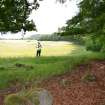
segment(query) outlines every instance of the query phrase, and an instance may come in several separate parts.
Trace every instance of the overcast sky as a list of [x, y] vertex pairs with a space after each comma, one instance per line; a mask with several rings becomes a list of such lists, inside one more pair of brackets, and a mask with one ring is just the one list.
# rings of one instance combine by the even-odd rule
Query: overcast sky
[[[55, 1], [57, 0], [44, 0], [40, 2], [40, 6], [38, 10], [37, 11], [33, 11], [30, 17], [30, 19], [33, 19], [36, 25], [38, 31], [37, 33], [42, 34], [49, 34], [57, 31], [59, 27], [60, 27], [64, 26], [67, 20], [71, 18], [78, 13], [78, 8], [76, 4], [78, 3], [76, 1], [78, 0], [72, 0], [69, 4], [68, 2], [64, 4], [60, 4]], [[16, 38], [16, 37], [20, 38], [21, 37], [21, 33], [20, 33], [16, 35], [15, 36], [13, 34], [11, 37], [10, 33], [8, 36], [4, 36], [7, 37], [12, 38], [13, 36]], [[28, 32], [26, 36], [29, 35], [35, 34], [36, 32]], [[31, 1], [33, 0], [29, 0]]]
[[56, 31], [57, 31], [57, 29], [65, 24], [66, 20], [67, 20], [71, 18], [77, 13], [78, 9], [76, 4], [76, 0], [73, 0], [69, 3], [67, 3], [63, 5], [55, 2], [57, 1], [55, 0], [43, 0], [45, 1], [40, 2], [40, 6], [38, 10], [33, 12], [31, 16], [34, 20], [36, 24], [38, 31], [38, 33], [52, 33]]

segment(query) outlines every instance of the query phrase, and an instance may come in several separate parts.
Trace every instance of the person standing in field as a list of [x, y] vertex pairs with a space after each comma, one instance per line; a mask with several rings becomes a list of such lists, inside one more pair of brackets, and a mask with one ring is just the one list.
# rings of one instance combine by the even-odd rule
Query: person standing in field
[[37, 44], [36, 48], [37, 48], [36, 56], [41, 56], [41, 52], [42, 46], [40, 42], [38, 40]]

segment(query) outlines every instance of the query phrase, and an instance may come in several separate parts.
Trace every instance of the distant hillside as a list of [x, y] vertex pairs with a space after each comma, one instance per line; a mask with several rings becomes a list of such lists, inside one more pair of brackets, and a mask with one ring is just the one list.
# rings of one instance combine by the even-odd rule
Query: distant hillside
[[[26, 38], [23, 39], [37, 40], [38, 40], [42, 37], [48, 35], [46, 34], [34, 34], [36, 35], [32, 35]], [[49, 34], [48, 36], [50, 36]]]

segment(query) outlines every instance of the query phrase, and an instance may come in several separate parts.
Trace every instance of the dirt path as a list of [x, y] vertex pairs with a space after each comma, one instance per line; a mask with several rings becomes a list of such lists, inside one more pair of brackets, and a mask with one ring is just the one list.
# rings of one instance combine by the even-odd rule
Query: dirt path
[[0, 105], [4, 105], [3, 104], [4, 97], [2, 96], [0, 96]]
[[[48, 80], [43, 81], [42, 86], [43, 88], [47, 89], [52, 93], [54, 101], [54, 104], [52, 105], [105, 105], [105, 60], [103, 61], [93, 61], [88, 64], [83, 65], [79, 65], [72, 73], [67, 73], [63, 75], [57, 76], [54, 77]], [[95, 76], [95, 80], [91, 82], [87, 81], [84, 81], [83, 78], [87, 73]], [[0, 105], [3, 105], [3, 97], [0, 97]]]
[[[54, 98], [54, 105], [105, 105], [105, 61], [94, 61], [87, 65], [80, 65], [76, 70], [71, 73], [68, 73], [64, 75], [52, 78], [52, 79], [44, 81], [44, 88], [48, 89], [52, 94]], [[89, 82], [83, 81], [82, 77], [88, 73], [90, 74], [94, 74], [96, 78], [96, 80], [92, 82]]]

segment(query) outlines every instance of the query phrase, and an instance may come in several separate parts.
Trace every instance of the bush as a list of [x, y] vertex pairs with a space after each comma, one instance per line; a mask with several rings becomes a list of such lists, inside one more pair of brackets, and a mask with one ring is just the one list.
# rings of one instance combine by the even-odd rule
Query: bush
[[100, 52], [103, 46], [103, 45], [99, 39], [100, 38], [92, 39], [90, 36], [86, 41], [86, 50], [94, 51], [99, 52]]
[[91, 43], [92, 44], [88, 44], [86, 47], [87, 52], [89, 50], [98, 52], [99, 51], [100, 52], [102, 48], [102, 44], [98, 43], [95, 44]]

